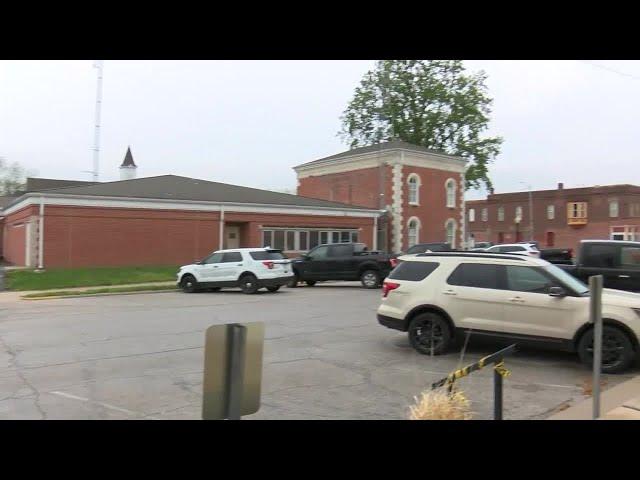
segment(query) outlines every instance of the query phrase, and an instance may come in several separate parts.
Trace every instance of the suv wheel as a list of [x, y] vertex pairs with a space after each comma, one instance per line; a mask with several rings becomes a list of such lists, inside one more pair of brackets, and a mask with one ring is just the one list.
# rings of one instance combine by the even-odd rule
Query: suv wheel
[[241, 277], [239, 283], [243, 293], [248, 294], [253, 294], [257, 292], [259, 288], [257, 279], [253, 274], [248, 274]]
[[297, 274], [294, 277], [287, 285], [288, 288], [295, 288], [297, 287], [300, 280]]
[[306, 285], [311, 287], [315, 285], [316, 283], [317, 282], [312, 280], [309, 280], [305, 281]]
[[365, 288], [371, 289], [376, 288], [380, 286], [380, 276], [378, 272], [374, 270], [367, 270], [361, 273], [360, 279], [362, 284]]
[[268, 291], [273, 293], [278, 291], [280, 288], [280, 286], [269, 286], [271, 287], [267, 287], [267, 289]]
[[443, 317], [435, 313], [427, 312], [418, 315], [411, 320], [408, 331], [408, 335], [411, 346], [417, 351], [422, 354], [429, 355], [439, 355], [445, 352], [448, 348], [451, 342], [451, 333], [448, 324]]
[[[632, 343], [627, 334], [615, 326], [603, 325], [602, 348], [602, 373], [619, 373], [624, 371], [630, 367], [634, 360], [635, 354]], [[593, 349], [594, 329], [590, 328], [582, 336], [578, 344], [578, 353], [581, 361], [586, 365], [593, 366]]]
[[180, 284], [183, 292], [188, 293], [193, 293], [198, 291], [198, 283], [193, 275], [188, 274], [183, 277]]

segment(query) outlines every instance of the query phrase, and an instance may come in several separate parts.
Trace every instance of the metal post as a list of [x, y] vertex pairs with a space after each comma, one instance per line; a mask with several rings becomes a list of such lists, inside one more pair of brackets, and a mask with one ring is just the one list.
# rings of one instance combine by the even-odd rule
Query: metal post
[[246, 327], [236, 324], [228, 325], [229, 350], [229, 377], [227, 378], [228, 386], [228, 395], [226, 413], [226, 418], [230, 420], [241, 420], [241, 415], [242, 397], [245, 354], [246, 342]]
[[97, 68], [98, 72], [97, 83], [96, 98], [94, 132], [93, 164], [93, 170], [92, 174], [94, 183], [99, 181], [99, 162], [100, 140], [100, 122], [101, 116], [102, 94], [103, 68], [105, 63], [101, 60], [99, 60], [94, 63], [94, 68]]
[[603, 332], [602, 311], [602, 299], [603, 279], [603, 275], [589, 277], [590, 297], [590, 320], [594, 325], [593, 350], [593, 386], [592, 390], [593, 396], [593, 412], [592, 417], [594, 420], [600, 417], [600, 378], [602, 363], [602, 336]]
[[501, 374], [494, 368], [494, 420], [503, 420], [503, 378]]
[[531, 186], [529, 186], [529, 205], [530, 227], [530, 240], [534, 242], [534, 229], [533, 210], [533, 206], [532, 193]]

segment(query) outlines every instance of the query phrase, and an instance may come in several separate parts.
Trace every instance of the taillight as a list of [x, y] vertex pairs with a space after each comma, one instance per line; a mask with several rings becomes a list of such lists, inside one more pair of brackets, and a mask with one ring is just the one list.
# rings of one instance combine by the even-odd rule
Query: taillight
[[398, 264], [398, 259], [394, 258], [390, 259], [391, 268], [395, 268]]
[[270, 261], [263, 261], [262, 263], [269, 269], [273, 269], [274, 267], [274, 262]]
[[568, 251], [569, 256], [572, 257], [573, 257], [573, 249], [571, 248], [569, 248]]
[[386, 281], [383, 284], [383, 293], [382, 298], [386, 298], [388, 296], [389, 292], [396, 289], [400, 287], [400, 284], [395, 283]]

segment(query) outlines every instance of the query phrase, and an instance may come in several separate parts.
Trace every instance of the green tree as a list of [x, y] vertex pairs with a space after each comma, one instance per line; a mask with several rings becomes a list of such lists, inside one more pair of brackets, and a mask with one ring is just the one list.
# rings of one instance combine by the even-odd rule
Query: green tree
[[26, 181], [27, 171], [16, 162], [10, 163], [4, 158], [0, 157], [0, 195], [11, 195], [20, 191], [25, 187]]
[[385, 60], [378, 62], [373, 70], [366, 73], [341, 118], [342, 122], [341, 136], [354, 148], [396, 139], [451, 154], [465, 157], [469, 162], [466, 178], [466, 188], [479, 188], [483, 183], [488, 189], [492, 186], [488, 173], [488, 164], [499, 154], [502, 138], [481, 136], [488, 129], [491, 100], [485, 87], [486, 74], [482, 71], [468, 75], [461, 61], [455, 60]]

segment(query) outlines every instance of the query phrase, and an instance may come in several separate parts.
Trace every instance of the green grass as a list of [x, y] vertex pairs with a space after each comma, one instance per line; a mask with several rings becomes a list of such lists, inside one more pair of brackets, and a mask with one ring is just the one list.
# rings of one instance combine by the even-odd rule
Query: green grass
[[50, 291], [28, 294], [21, 296], [24, 298], [43, 298], [57, 296], [80, 296], [100, 294], [113, 293], [141, 292], [150, 291], [168, 291], [175, 290], [175, 287], [164, 285], [150, 285], [148, 286], [113, 287], [89, 289], [80, 291]]
[[144, 267], [108, 267], [61, 269], [54, 269], [38, 272], [31, 270], [23, 270], [5, 271], [7, 289], [14, 291], [45, 290], [79, 287], [104, 286], [123, 285], [137, 283], [164, 282], [175, 280], [178, 266], [146, 266]]

